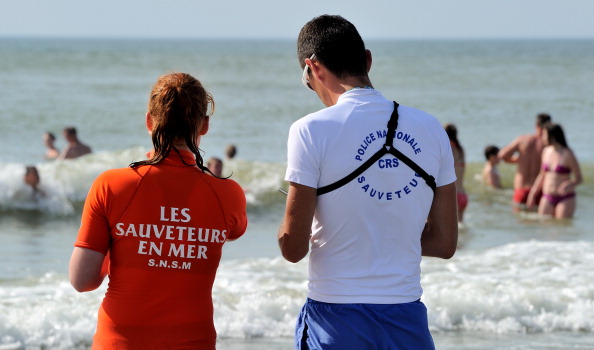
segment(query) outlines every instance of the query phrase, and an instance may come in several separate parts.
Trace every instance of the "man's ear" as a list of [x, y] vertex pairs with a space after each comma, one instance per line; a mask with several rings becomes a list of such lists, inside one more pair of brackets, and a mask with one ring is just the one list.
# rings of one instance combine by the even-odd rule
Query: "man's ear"
[[325, 72], [323, 72], [322, 68], [323, 67], [315, 62], [317, 61], [310, 60], [310, 68], [311, 74], [312, 74], [316, 80], [321, 80], [323, 77]]
[[371, 50], [366, 49], [367, 68], [367, 70], [368, 74], [371, 68], [372, 62], [372, 55], [370, 51]]
[[149, 134], [151, 134], [153, 129], [153, 124], [151, 116], [149, 112], [147, 112], [145, 121], [147, 129]]
[[204, 135], [208, 132], [209, 128], [209, 124], [210, 116], [206, 116], [202, 123], [200, 133], [200, 135]]

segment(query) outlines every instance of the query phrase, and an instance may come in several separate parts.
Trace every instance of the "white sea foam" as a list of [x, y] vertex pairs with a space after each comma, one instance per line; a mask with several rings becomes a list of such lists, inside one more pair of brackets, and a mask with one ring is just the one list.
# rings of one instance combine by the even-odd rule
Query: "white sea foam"
[[[135, 147], [119, 151], [101, 152], [70, 160], [62, 160], [32, 164], [37, 167], [41, 180], [39, 188], [41, 193], [35, 194], [31, 188], [24, 183], [25, 164], [11, 163], [0, 164], [0, 210], [34, 210], [52, 214], [69, 215], [77, 214], [75, 208], [83, 203], [91, 185], [99, 174], [109, 169], [127, 167], [131, 162], [144, 159], [146, 151], [139, 147]], [[284, 165], [276, 163], [240, 161], [227, 162], [224, 176], [230, 176], [244, 187], [248, 203], [253, 207], [268, 206], [279, 203], [285, 198], [276, 191], [282, 184]]]
[[[594, 332], [594, 269], [594, 242], [537, 242], [531, 241], [511, 244], [483, 251], [459, 252], [452, 260], [424, 259], [423, 266], [424, 301], [428, 307], [430, 327], [436, 333], [479, 331], [491, 334], [534, 334], [568, 332], [575, 333]], [[214, 287], [215, 322], [220, 339], [268, 338], [291, 337], [296, 317], [305, 299], [307, 263], [291, 264], [278, 257], [228, 260], [221, 263]], [[77, 294], [68, 283], [64, 275], [50, 273], [19, 286], [0, 284], [0, 349], [38, 348], [42, 347], [69, 348], [90, 343], [95, 328], [97, 308], [105, 291], [106, 282], [95, 292]]]
[[594, 332], [594, 282], [594, 272], [591, 268], [594, 264], [593, 244], [589, 242], [543, 242], [531, 241], [510, 244], [482, 252], [462, 253], [448, 263], [426, 258], [423, 266], [424, 300], [430, 310], [430, 322], [433, 329], [438, 331], [461, 330], [477, 330], [495, 333], [523, 333], [569, 331]]
[[[56, 214], [70, 215], [74, 213], [74, 207], [83, 202], [92, 182], [102, 172], [113, 167], [126, 167], [133, 159], [139, 159], [141, 150], [135, 148], [122, 151], [112, 152], [102, 152], [71, 160], [59, 160], [34, 164], [4, 163], [0, 168], [0, 208], [7, 209], [36, 210]], [[40, 177], [39, 193], [35, 194], [31, 188], [24, 183], [23, 178], [26, 164], [37, 167]]]

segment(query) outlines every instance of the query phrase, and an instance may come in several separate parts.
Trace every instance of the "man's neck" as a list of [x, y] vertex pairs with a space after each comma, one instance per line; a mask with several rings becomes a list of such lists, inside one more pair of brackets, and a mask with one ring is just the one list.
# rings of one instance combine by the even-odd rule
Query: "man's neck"
[[340, 87], [344, 90], [342, 93], [355, 89], [360, 88], [373, 88], [373, 84], [372, 86], [370, 79], [366, 76], [364, 77], [349, 77], [339, 82]]
[[356, 86], [349, 89], [345, 91], [345, 93], [351, 91], [356, 90], [373, 89], [373, 88], [374, 87], [365, 85], [363, 86]]
[[327, 90], [332, 103], [328, 104], [328, 106], [336, 104], [340, 96], [346, 92], [354, 89], [363, 88], [373, 88], [373, 86], [369, 80], [370, 79], [360, 79], [352, 78], [341, 81], [337, 81], [332, 87]]

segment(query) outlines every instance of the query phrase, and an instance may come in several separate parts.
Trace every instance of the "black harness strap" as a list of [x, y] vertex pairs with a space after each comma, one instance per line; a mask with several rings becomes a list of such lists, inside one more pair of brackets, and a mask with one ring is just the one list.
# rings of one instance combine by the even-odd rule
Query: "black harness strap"
[[321, 195], [330, 192], [347, 184], [361, 174], [382, 157], [388, 153], [393, 155], [416, 172], [419, 175], [424, 179], [427, 184], [433, 191], [435, 194], [436, 186], [435, 179], [409, 158], [393, 147], [393, 141], [398, 123], [398, 103], [394, 101], [394, 110], [387, 125], [388, 128], [386, 136], [386, 141], [383, 147], [379, 150], [353, 172], [341, 179], [331, 184], [317, 189], [317, 195]]

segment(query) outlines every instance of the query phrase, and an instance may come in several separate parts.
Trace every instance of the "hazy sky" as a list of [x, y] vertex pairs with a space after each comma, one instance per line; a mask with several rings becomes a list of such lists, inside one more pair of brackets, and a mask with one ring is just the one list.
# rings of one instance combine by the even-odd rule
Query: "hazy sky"
[[594, 0], [366, 0], [213, 0], [209, 1], [191, 0], [151, 0], [147, 1], [119, 0], [90, 1], [86, 0], [1, 0], [0, 5], [0, 36], [33, 36], [195, 38], [295, 38], [303, 24], [315, 16], [326, 13], [342, 15], [357, 26], [364, 39], [377, 38], [594, 38]]

